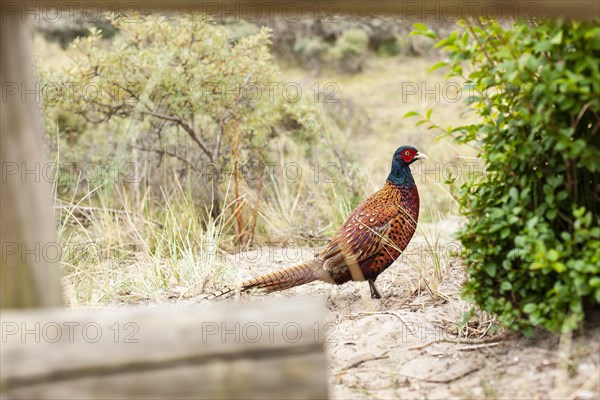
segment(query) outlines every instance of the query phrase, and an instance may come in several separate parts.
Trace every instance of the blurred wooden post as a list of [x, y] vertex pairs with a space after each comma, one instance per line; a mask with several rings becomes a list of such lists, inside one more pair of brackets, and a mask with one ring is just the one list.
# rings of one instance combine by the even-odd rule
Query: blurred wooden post
[[328, 397], [326, 358], [324, 348], [324, 301], [304, 300], [299, 302], [248, 304], [214, 304], [206, 307], [130, 308], [98, 311], [76, 310], [4, 311], [0, 317], [2, 328], [2, 351], [0, 355], [0, 393], [12, 399], [175, 398], [216, 399], [221, 398], [268, 399], [323, 399]]
[[0, 309], [53, 306], [62, 304], [59, 264], [60, 251], [57, 244], [51, 200], [51, 186], [43, 172], [47, 162], [44, 155], [40, 115], [41, 98], [33, 76], [31, 44], [31, 24], [24, 22], [20, 13], [9, 15], [3, 4], [1, 17], [0, 40], [0, 79], [2, 83], [0, 110]]

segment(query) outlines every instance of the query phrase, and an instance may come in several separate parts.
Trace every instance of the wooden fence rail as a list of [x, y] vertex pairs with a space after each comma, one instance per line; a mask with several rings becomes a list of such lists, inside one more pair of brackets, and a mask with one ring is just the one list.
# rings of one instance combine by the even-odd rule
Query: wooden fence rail
[[327, 375], [323, 339], [324, 305], [319, 300], [287, 303], [265, 303], [258, 305], [223, 304], [210, 306], [142, 307], [95, 311], [53, 309], [29, 311], [4, 311], [1, 316], [0, 392], [8, 398], [21, 399], [164, 398], [261, 398], [287, 398], [318, 399], [327, 398]]

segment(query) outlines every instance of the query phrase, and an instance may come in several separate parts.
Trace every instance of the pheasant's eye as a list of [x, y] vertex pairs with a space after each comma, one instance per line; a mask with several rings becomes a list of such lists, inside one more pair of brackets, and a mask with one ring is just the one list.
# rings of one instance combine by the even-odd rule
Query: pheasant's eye
[[405, 157], [406, 156], [409, 156], [410, 154], [410, 153], [408, 150], [404, 152]]

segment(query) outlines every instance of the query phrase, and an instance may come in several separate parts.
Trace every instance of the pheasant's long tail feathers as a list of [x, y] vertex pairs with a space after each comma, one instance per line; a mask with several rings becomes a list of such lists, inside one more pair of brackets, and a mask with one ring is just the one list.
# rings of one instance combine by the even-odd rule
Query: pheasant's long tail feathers
[[284, 290], [292, 287], [299, 286], [317, 280], [318, 276], [316, 272], [316, 261], [311, 261], [306, 263], [290, 267], [248, 280], [244, 282], [239, 286], [230, 286], [218, 292], [208, 296], [204, 299], [210, 299], [231, 297], [238, 292], [243, 293], [255, 289], [259, 289], [265, 293]]

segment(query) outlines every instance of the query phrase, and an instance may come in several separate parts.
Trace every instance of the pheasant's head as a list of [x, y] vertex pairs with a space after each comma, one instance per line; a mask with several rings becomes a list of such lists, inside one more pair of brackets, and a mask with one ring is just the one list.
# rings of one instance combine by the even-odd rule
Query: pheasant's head
[[397, 149], [393, 156], [391, 172], [387, 179], [396, 185], [407, 186], [415, 185], [409, 168], [410, 164], [420, 159], [429, 159], [424, 153], [420, 153], [415, 147], [409, 146], [402, 146]]
[[420, 153], [415, 147], [409, 146], [402, 146], [397, 149], [394, 155], [393, 164], [398, 164], [398, 166], [407, 166], [411, 164], [415, 161], [421, 159], [429, 159], [424, 153]]

